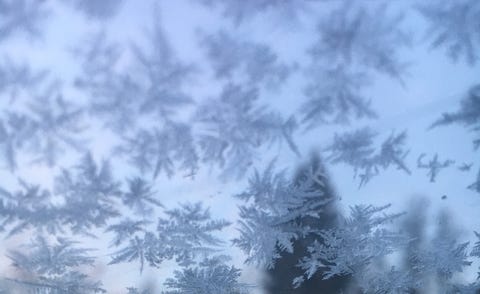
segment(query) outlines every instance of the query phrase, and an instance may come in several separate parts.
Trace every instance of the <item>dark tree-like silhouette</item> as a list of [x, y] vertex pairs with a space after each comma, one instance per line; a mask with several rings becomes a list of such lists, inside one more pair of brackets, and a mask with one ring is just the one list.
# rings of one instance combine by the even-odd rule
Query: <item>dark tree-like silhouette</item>
[[[281, 257], [276, 260], [275, 267], [267, 271], [267, 279], [265, 285], [265, 293], [272, 294], [303, 294], [326, 293], [341, 293], [347, 291], [350, 286], [352, 278], [348, 275], [344, 276], [337, 276], [327, 279], [323, 279], [321, 270], [316, 273], [313, 277], [305, 281], [296, 289], [292, 282], [295, 278], [303, 274], [304, 270], [297, 266], [300, 260], [307, 255], [307, 249], [317, 237], [310, 233], [304, 237], [293, 242], [294, 253], [282, 252]], [[323, 192], [324, 197], [331, 201], [323, 207], [322, 211], [319, 218], [304, 216], [299, 221], [313, 228], [318, 230], [334, 228], [339, 224], [340, 214], [336, 207], [338, 198], [333, 185], [327, 176], [324, 180], [323, 186], [318, 184], [315, 188]], [[313, 155], [308, 162], [299, 168], [295, 177], [294, 181], [299, 183], [306, 172], [321, 170], [325, 174], [322, 160], [317, 155]]]

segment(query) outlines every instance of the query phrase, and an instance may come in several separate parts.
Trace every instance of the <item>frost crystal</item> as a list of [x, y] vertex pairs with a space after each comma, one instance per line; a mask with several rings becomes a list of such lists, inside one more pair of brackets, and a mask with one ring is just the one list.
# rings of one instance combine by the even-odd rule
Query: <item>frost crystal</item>
[[222, 9], [223, 16], [230, 18], [237, 27], [245, 21], [263, 12], [270, 11], [280, 12], [281, 14], [285, 15], [285, 19], [295, 19], [306, 7], [305, 3], [292, 0], [231, 0], [226, 2], [219, 0], [193, 0], [210, 7], [215, 7], [220, 6]]
[[122, 262], [131, 262], [138, 259], [140, 263], [140, 271], [142, 271], [146, 261], [150, 266], [157, 267], [165, 260], [175, 259], [176, 262], [183, 266], [188, 266], [194, 264], [198, 256], [215, 253], [223, 242], [213, 234], [229, 225], [229, 223], [223, 220], [211, 220], [210, 214], [208, 209], [204, 209], [200, 203], [194, 204], [184, 204], [179, 208], [165, 211], [166, 217], [158, 219], [157, 230], [154, 232], [147, 231], [145, 222], [139, 222], [125, 221], [115, 226], [110, 227], [109, 230], [115, 232], [116, 236], [113, 245], [118, 246], [128, 240], [128, 245], [124, 246], [113, 254], [112, 260], [109, 264], [114, 264]]
[[423, 153], [422, 153], [417, 160], [417, 166], [418, 168], [427, 169], [429, 170], [428, 175], [430, 178], [430, 182], [435, 182], [437, 176], [440, 170], [448, 167], [455, 163], [451, 160], [446, 160], [443, 162], [439, 162], [438, 159], [438, 154], [435, 154], [433, 158], [427, 163], [425, 163], [421, 160], [427, 155]]
[[331, 69], [326, 69], [312, 68], [310, 71], [312, 79], [305, 89], [305, 94], [308, 99], [303, 105], [301, 109], [303, 118], [302, 122], [307, 124], [307, 128], [312, 128], [321, 124], [328, 123], [337, 123], [348, 124], [353, 116], [357, 119], [366, 118], [376, 118], [377, 115], [370, 105], [370, 101], [363, 96], [362, 91], [368, 83], [367, 75], [357, 72], [352, 72], [348, 68], [341, 66]]
[[257, 106], [258, 94], [257, 88], [247, 88], [236, 85], [230, 84], [225, 87], [218, 99], [211, 100], [201, 105], [197, 111], [197, 121], [203, 126], [198, 143], [202, 152], [201, 159], [208, 163], [217, 164], [223, 168], [223, 175], [241, 177], [253, 163], [257, 156], [260, 147], [267, 146], [285, 141], [292, 151], [299, 153], [293, 139], [293, 132], [298, 128], [294, 118], [284, 119], [280, 113], [270, 111], [265, 107]]
[[[82, 110], [63, 99], [62, 95], [57, 93], [56, 85], [51, 88], [46, 90], [45, 96], [38, 97], [35, 102], [30, 105], [30, 109], [32, 113], [32, 122], [34, 130], [34, 136], [31, 140], [30, 147], [34, 152], [40, 153], [35, 160], [37, 162], [45, 162], [50, 166], [55, 165], [59, 155], [68, 148], [78, 151], [83, 151], [85, 142], [78, 137], [86, 128], [80, 124], [82, 115]], [[59, 96], [54, 97], [55, 93]]]
[[92, 266], [94, 262], [93, 258], [88, 255], [90, 250], [81, 248], [74, 248], [75, 242], [61, 238], [57, 238], [56, 244], [52, 245], [43, 237], [37, 237], [31, 246], [30, 252], [26, 254], [20, 251], [10, 251], [9, 256], [13, 265], [23, 274], [32, 278], [26, 280], [10, 279], [36, 293], [80, 294], [83, 293], [107, 293], [101, 287], [101, 283], [90, 281], [86, 275], [78, 271], [77, 268], [87, 265]]
[[261, 175], [257, 170], [249, 182], [249, 187], [247, 191], [236, 196], [250, 203], [240, 206], [240, 237], [232, 241], [248, 255], [246, 263], [252, 263], [272, 268], [275, 263], [275, 259], [279, 258], [282, 251], [293, 252], [293, 241], [311, 232], [309, 226], [301, 223], [302, 218], [309, 217], [318, 218], [322, 211], [324, 206], [332, 201], [331, 195], [325, 195], [325, 176], [322, 169], [312, 170], [302, 176], [300, 180], [295, 183], [287, 181], [283, 172], [275, 173], [273, 161]]
[[64, 224], [70, 225], [73, 232], [91, 235], [90, 229], [96, 227], [104, 227], [112, 217], [118, 216], [119, 212], [115, 205], [115, 200], [120, 196], [119, 183], [114, 180], [109, 162], [105, 160], [100, 167], [95, 162], [91, 154], [87, 153], [79, 164], [70, 170], [64, 169], [61, 175], [56, 178], [56, 194], [60, 195], [64, 197], [65, 203], [62, 209], [64, 221]]
[[409, 152], [404, 149], [406, 137], [406, 131], [396, 135], [392, 133], [382, 144], [380, 149], [377, 152], [373, 146], [374, 140], [377, 135], [371, 128], [363, 128], [352, 132], [347, 132], [340, 135], [336, 134], [332, 144], [324, 150], [329, 154], [327, 158], [332, 164], [344, 163], [353, 167], [356, 176], [360, 176], [360, 187], [369, 182], [373, 177], [378, 175], [381, 168], [385, 169], [394, 166], [410, 175], [410, 171], [405, 163], [405, 159]]
[[47, 12], [44, 8], [44, 4], [43, 2], [27, 0], [0, 0], [0, 17], [2, 20], [0, 24], [0, 41], [4, 41], [7, 38], [19, 32], [21, 32], [32, 38], [38, 37], [42, 34], [40, 29], [42, 21], [47, 17]]
[[426, 33], [426, 37], [430, 42], [432, 48], [440, 48], [444, 47], [451, 58], [456, 61], [460, 58], [464, 57], [465, 61], [471, 65], [475, 65], [479, 58], [478, 51], [480, 47], [480, 2], [473, 0], [462, 0], [453, 2], [445, 3], [441, 1], [431, 1], [431, 3], [422, 5], [418, 8], [420, 12], [430, 25]]
[[[309, 254], [303, 258], [299, 264], [300, 267], [305, 270], [305, 277], [309, 280], [316, 272], [321, 270], [324, 280], [336, 275], [358, 274], [376, 259], [383, 257], [391, 253], [404, 241], [400, 234], [389, 230], [384, 226], [402, 214], [395, 214], [389, 215], [385, 214], [378, 216], [379, 213], [391, 206], [389, 205], [380, 207], [366, 206], [360, 205], [351, 208], [351, 216], [344, 219], [343, 223], [337, 228], [318, 231], [318, 241], [316, 241], [308, 248]], [[296, 278], [297, 285], [303, 281], [302, 277]]]
[[280, 62], [277, 56], [270, 47], [264, 44], [236, 40], [225, 31], [221, 31], [216, 34], [209, 35], [205, 37], [202, 43], [206, 49], [208, 58], [210, 59], [214, 72], [216, 78], [229, 80], [239, 75], [246, 84], [262, 86], [264, 83], [267, 88], [276, 88], [288, 78], [293, 68]]
[[187, 267], [180, 271], [178, 270], [174, 272], [175, 278], [171, 278], [167, 279], [164, 285], [171, 290], [163, 292], [165, 294], [246, 294], [248, 289], [247, 286], [238, 282], [238, 278], [240, 277], [240, 270], [232, 266], [228, 266], [216, 259], [207, 259], [195, 267]]
[[[477, 132], [480, 136], [480, 85], [476, 85], [471, 87], [467, 95], [463, 98], [461, 102], [460, 107], [456, 112], [448, 113], [444, 113], [442, 118], [439, 119], [431, 125], [431, 128], [444, 125], [455, 124], [461, 124], [468, 128], [472, 129], [470, 131]], [[476, 151], [480, 146], [480, 137], [473, 140], [473, 144]]]
[[134, 136], [124, 140], [124, 144], [116, 148], [120, 154], [125, 155], [129, 158], [131, 163], [139, 169], [143, 173], [152, 172], [154, 179], [163, 171], [168, 177], [172, 177], [176, 171], [184, 171], [186, 175], [193, 177], [196, 173], [198, 161], [198, 156], [195, 148], [190, 126], [186, 124], [180, 123], [168, 122], [163, 128], [143, 129], [139, 129]]
[[401, 14], [391, 16], [387, 14], [387, 5], [378, 5], [375, 10], [370, 11], [364, 7], [345, 2], [340, 8], [332, 12], [330, 16], [319, 23], [318, 28], [318, 32], [320, 38], [310, 50], [310, 54], [316, 58], [327, 60], [331, 62], [342, 64], [355, 64], [360, 65], [370, 70], [372, 69], [386, 75], [401, 81], [405, 71], [406, 63], [399, 61], [399, 49], [404, 48], [409, 46], [410, 42], [409, 35], [400, 27], [403, 17]]

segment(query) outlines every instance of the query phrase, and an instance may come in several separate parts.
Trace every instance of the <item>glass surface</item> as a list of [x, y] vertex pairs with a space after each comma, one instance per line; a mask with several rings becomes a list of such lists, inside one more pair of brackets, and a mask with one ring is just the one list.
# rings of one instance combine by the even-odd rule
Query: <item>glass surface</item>
[[182, 293], [209, 294], [254, 293], [477, 293], [479, 286], [480, 229], [480, 0], [429, 1], [215, 0], [49, 0], [0, 0], [0, 235], [0, 293]]

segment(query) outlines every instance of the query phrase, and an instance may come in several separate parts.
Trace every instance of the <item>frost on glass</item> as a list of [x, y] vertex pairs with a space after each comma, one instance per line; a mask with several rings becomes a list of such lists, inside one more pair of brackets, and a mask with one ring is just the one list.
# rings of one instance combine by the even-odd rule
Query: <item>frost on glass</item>
[[293, 152], [299, 153], [293, 137], [297, 127], [297, 123], [294, 117], [285, 117], [281, 114], [271, 110], [266, 106], [258, 105], [259, 89], [232, 84], [227, 84], [220, 93], [219, 97], [205, 101], [197, 110], [197, 120], [200, 125], [201, 131], [197, 143], [201, 151], [201, 160], [206, 163], [218, 166], [222, 169], [222, 175], [229, 177], [242, 177], [252, 165], [260, 153], [260, 147], [269, 147], [276, 143], [278, 144], [285, 143]]
[[76, 242], [61, 238], [57, 238], [55, 242], [50, 242], [43, 237], [38, 237], [31, 242], [28, 254], [23, 251], [13, 251], [9, 252], [8, 256], [11, 260], [14, 267], [27, 277], [31, 277], [27, 280], [22, 280], [14, 279], [12, 281], [31, 289], [39, 293], [56, 293], [60, 294], [67, 293], [107, 293], [102, 287], [101, 282], [92, 280], [85, 274], [77, 269], [83, 266], [92, 266], [94, 262], [94, 258], [89, 256], [91, 250], [77, 247]]
[[230, 224], [224, 220], [212, 220], [208, 209], [204, 209], [200, 203], [187, 204], [182, 204], [179, 208], [164, 211], [165, 216], [162, 218], [158, 218], [156, 229], [150, 229], [147, 222], [133, 222], [127, 219], [116, 225], [108, 227], [108, 231], [114, 232], [116, 236], [112, 246], [120, 248], [114, 252], [110, 264], [138, 261], [140, 264], [140, 272], [143, 271], [145, 263], [153, 267], [159, 267], [162, 262], [166, 260], [175, 260], [179, 265], [186, 266], [195, 264], [200, 256], [206, 256], [217, 253], [224, 242], [214, 234]]
[[306, 218], [319, 218], [325, 206], [333, 200], [332, 196], [326, 193], [325, 175], [320, 167], [312, 167], [303, 174], [297, 182], [287, 180], [285, 172], [276, 172], [272, 161], [263, 173], [256, 171], [249, 181], [249, 188], [244, 192], [236, 196], [243, 200], [248, 204], [240, 206], [240, 218], [239, 226], [240, 237], [232, 241], [248, 255], [246, 262], [255, 264], [270, 268], [274, 267], [276, 259], [280, 258], [282, 251], [293, 253], [293, 241], [304, 237], [314, 229], [309, 227]]
[[392, 133], [381, 145], [377, 150], [374, 145], [375, 139], [378, 135], [375, 131], [369, 128], [363, 128], [352, 132], [348, 132], [341, 134], [336, 134], [332, 144], [325, 149], [328, 155], [326, 159], [334, 164], [343, 163], [351, 166], [354, 170], [354, 176], [359, 177], [360, 181], [359, 185], [360, 187], [368, 183], [371, 179], [379, 174], [381, 169], [386, 169], [392, 166], [409, 174], [411, 173], [405, 161], [405, 159], [410, 150], [405, 150], [405, 146], [407, 135], [405, 131], [401, 133], [397, 134]]
[[[305, 270], [305, 278], [311, 278], [321, 267], [323, 270], [323, 278], [327, 279], [333, 276], [338, 275], [356, 274], [364, 270], [371, 263], [376, 259], [387, 255], [394, 251], [395, 247], [403, 242], [401, 234], [384, 228], [385, 224], [400, 216], [402, 214], [379, 214], [389, 207], [390, 205], [380, 207], [366, 206], [352, 206], [350, 216], [344, 219], [338, 228], [318, 232], [320, 242], [315, 241], [308, 249], [309, 254], [301, 260], [299, 266]], [[303, 277], [299, 277], [294, 281], [297, 285], [303, 281]]]
[[[53, 294], [66, 293], [192, 294], [297, 293], [477, 293], [479, 286], [480, 239], [475, 217], [462, 211], [475, 211], [480, 185], [478, 154], [480, 147], [480, 95], [477, 75], [480, 41], [480, 6], [476, 0], [404, 2], [348, 1], [246, 0], [127, 1], [61, 0], [52, 1], [0, 0], [0, 228], [3, 260], [0, 284], [1, 293]], [[412, 194], [428, 180], [427, 201], [420, 196], [402, 207], [405, 190]], [[451, 88], [466, 93], [442, 97]], [[395, 205], [377, 206], [380, 198]], [[400, 207], [405, 213], [389, 213]]]
[[244, 22], [260, 14], [273, 11], [289, 18], [295, 18], [307, 7], [305, 3], [298, 3], [293, 0], [234, 0], [230, 1], [208, 0], [192, 0], [198, 2], [206, 6], [215, 8], [220, 7], [223, 16], [231, 19], [234, 24], [238, 26]]
[[429, 176], [430, 180], [430, 182], [435, 182], [437, 176], [439, 172], [443, 169], [447, 168], [456, 162], [453, 161], [448, 159], [443, 161], [439, 161], [437, 152], [432, 158], [432, 159], [427, 162], [423, 162], [426, 155], [427, 154], [423, 153], [418, 157], [417, 162], [417, 167], [423, 169], [427, 169], [428, 171], [427, 175]]
[[440, 1], [433, 1], [419, 5], [418, 10], [428, 23], [429, 25], [424, 38], [427, 39], [432, 49], [441, 48], [445, 50], [450, 58], [456, 61], [463, 59], [470, 65], [475, 65], [478, 59], [478, 52], [480, 44], [480, 34], [479, 32], [480, 22], [479, 18], [480, 14], [480, 4], [476, 1], [466, 0], [448, 3], [444, 3]]
[[13, 0], [2, 0], [0, 3], [0, 14], [1, 18], [0, 27], [0, 41], [4, 41], [8, 38], [18, 33], [22, 33], [26, 35], [30, 38], [39, 38], [42, 32], [41, 25], [49, 13], [45, 8], [45, 4], [41, 1], [21, 0], [17, 1]]
[[272, 48], [266, 44], [236, 40], [225, 31], [219, 31], [218, 33], [205, 36], [201, 42], [211, 63], [214, 75], [217, 79], [230, 81], [238, 76], [245, 84], [253, 85], [264, 86], [268, 89], [275, 89], [285, 82], [295, 68], [293, 65], [289, 65], [282, 62]]
[[250, 288], [249, 286], [239, 282], [240, 270], [232, 266], [229, 266], [223, 263], [221, 259], [206, 259], [197, 266], [193, 268], [189, 267], [174, 272], [174, 278], [168, 278], [164, 284], [169, 290], [161, 293], [168, 294], [202, 294], [217, 293], [246, 294]]
[[170, 177], [181, 170], [184, 175], [193, 177], [198, 169], [198, 155], [194, 145], [192, 133], [190, 126], [182, 123], [167, 122], [163, 128], [140, 129], [131, 137], [124, 138], [124, 144], [117, 148], [118, 153], [128, 157], [133, 166], [137, 167], [142, 174], [152, 174], [154, 178], [158, 177], [162, 173]]

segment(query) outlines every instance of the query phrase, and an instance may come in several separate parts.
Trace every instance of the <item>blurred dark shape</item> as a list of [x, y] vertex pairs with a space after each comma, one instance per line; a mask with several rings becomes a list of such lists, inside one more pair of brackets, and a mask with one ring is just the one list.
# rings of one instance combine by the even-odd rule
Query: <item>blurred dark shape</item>
[[127, 290], [128, 292], [125, 294], [149, 294], [158, 293], [158, 290], [157, 290], [155, 285], [157, 284], [156, 279], [150, 277], [150, 278], [145, 279], [147, 280], [141, 282], [139, 287], [128, 287]]
[[[318, 236], [309, 233], [305, 238], [299, 239], [293, 242], [294, 252], [290, 253], [283, 251], [280, 258], [276, 260], [274, 268], [267, 271], [267, 279], [265, 287], [266, 294], [308, 294], [327, 293], [332, 294], [345, 292], [349, 290], [352, 278], [350, 275], [342, 276], [336, 276], [326, 280], [322, 279], [322, 271], [320, 270], [311, 278], [303, 282], [298, 288], [294, 288], [292, 282], [295, 278], [303, 275], [305, 271], [297, 266], [300, 260], [307, 255], [307, 249]], [[327, 181], [323, 186], [318, 185], [318, 190], [322, 190], [326, 196], [332, 200], [332, 201], [325, 205], [319, 219], [308, 216], [302, 216], [302, 222], [311, 227], [317, 229], [325, 229], [332, 228], [338, 225], [340, 215], [336, 207], [338, 199], [331, 182]], [[321, 160], [318, 156], [312, 156], [309, 163], [300, 167], [295, 178], [296, 181], [301, 181], [301, 177], [311, 170], [323, 169], [323, 164]]]
[[128, 293], [126, 294], [151, 294], [151, 293], [149, 289], [141, 290], [136, 289], [138, 288], [132, 287], [128, 287], [127, 289]]
[[[408, 206], [410, 209], [400, 226], [406, 237], [411, 240], [405, 248], [403, 261], [401, 266], [411, 271], [413, 275], [417, 276], [419, 280], [425, 279], [425, 274], [423, 274], [421, 268], [418, 264], [418, 259], [413, 258], [422, 247], [425, 242], [425, 232], [427, 220], [427, 216], [426, 213], [430, 205], [429, 201], [425, 197], [421, 196], [411, 201], [411, 202]], [[410, 290], [410, 294], [424, 293], [422, 292], [417, 292], [420, 290], [412, 287]]]
[[[465, 270], [465, 268], [471, 265], [467, 251], [468, 242], [459, 242], [461, 235], [460, 231], [451, 214], [446, 210], [442, 210], [438, 213], [434, 223], [429, 223], [427, 216], [429, 203], [426, 198], [421, 197], [413, 202], [409, 205], [410, 209], [401, 227], [405, 234], [410, 240], [402, 255], [402, 259], [401, 270], [407, 273], [410, 285], [408, 293], [414, 294], [427, 293], [431, 293], [432, 280], [436, 285], [436, 288], [444, 290], [442, 293], [480, 293], [480, 285], [476, 282], [468, 284], [457, 284], [453, 278], [453, 276]], [[434, 225], [435, 230], [432, 237], [428, 237], [427, 230], [429, 225]]]
[[448, 196], [444, 195], [440, 198], [443, 200], [447, 199], [447, 197]]

